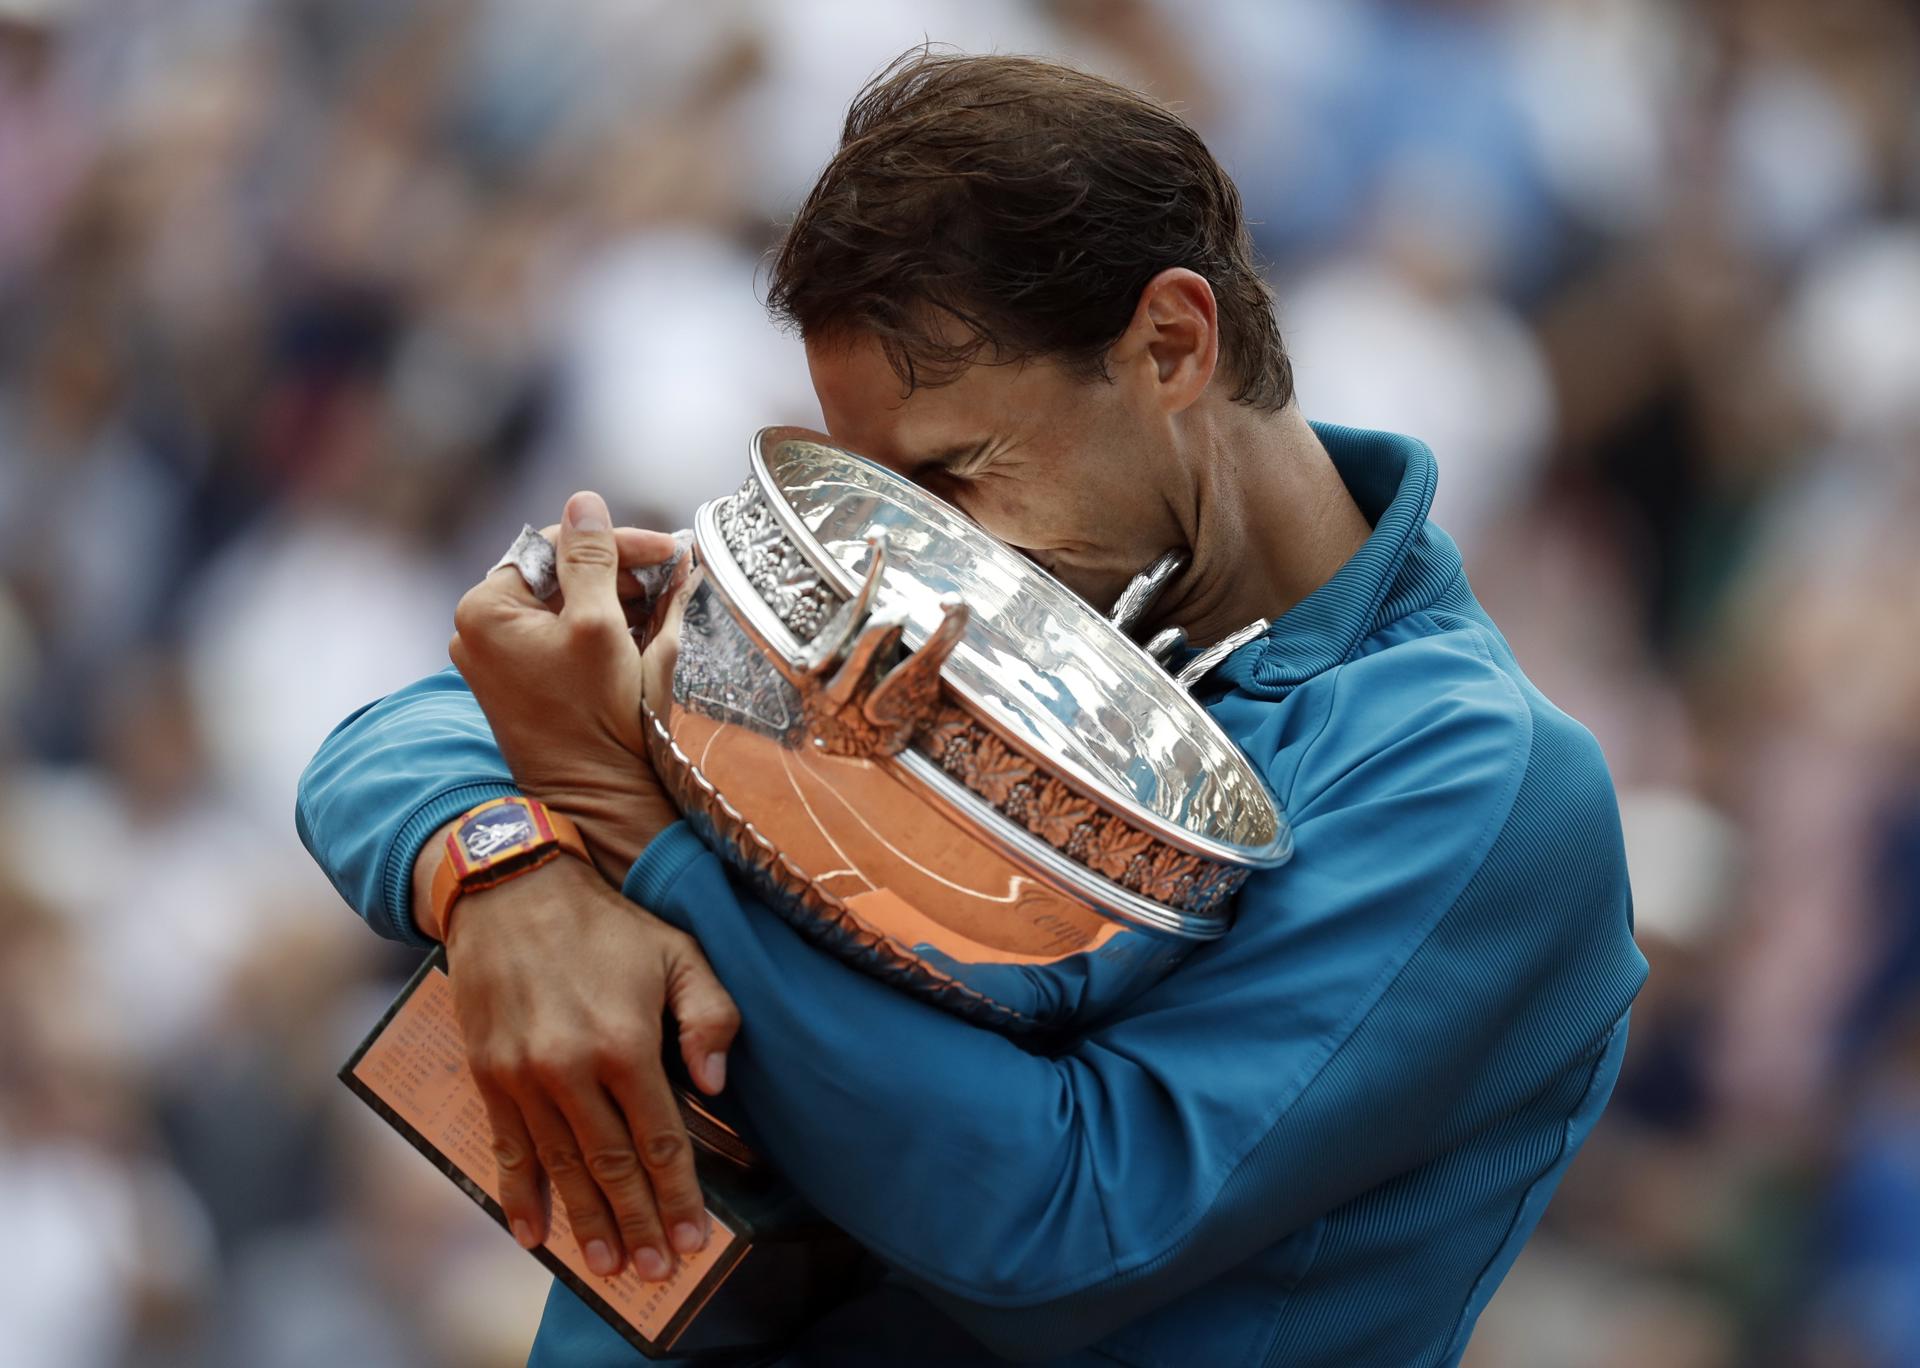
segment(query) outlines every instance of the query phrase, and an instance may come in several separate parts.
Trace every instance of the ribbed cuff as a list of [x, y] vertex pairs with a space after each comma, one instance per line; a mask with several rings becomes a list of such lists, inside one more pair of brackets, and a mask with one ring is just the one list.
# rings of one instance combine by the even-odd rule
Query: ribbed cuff
[[645, 848], [630, 868], [623, 881], [622, 892], [630, 900], [657, 914], [673, 884], [694, 860], [707, 853], [707, 848], [685, 821], [677, 821], [663, 829]]
[[438, 828], [462, 812], [492, 798], [518, 795], [520, 791], [513, 784], [499, 781], [472, 782], [444, 791], [420, 805], [402, 824], [389, 847], [383, 870], [384, 913], [398, 940], [424, 949], [437, 944], [417, 930], [411, 915], [413, 869], [426, 842]]

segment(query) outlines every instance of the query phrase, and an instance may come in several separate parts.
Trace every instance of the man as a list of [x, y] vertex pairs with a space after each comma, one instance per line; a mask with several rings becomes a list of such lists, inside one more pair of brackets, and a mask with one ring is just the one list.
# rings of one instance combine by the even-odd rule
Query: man
[[[1594, 740], [1532, 687], [1468, 588], [1452, 541], [1427, 522], [1435, 461], [1417, 440], [1305, 421], [1231, 183], [1190, 129], [1158, 106], [1106, 81], [1034, 60], [910, 55], [853, 104], [839, 151], [793, 223], [773, 272], [772, 306], [801, 332], [829, 432], [845, 445], [925, 483], [1099, 606], [1169, 547], [1192, 553], [1153, 614], [1204, 645], [1263, 615], [1275, 624], [1203, 685], [1203, 699], [1276, 790], [1295, 827], [1295, 859], [1243, 887], [1232, 932], [1058, 1053], [1036, 1053], [895, 992], [819, 953], [743, 890], [670, 810], [640, 758], [637, 659], [620, 613], [617, 566], [660, 559], [664, 537], [612, 527], [597, 495], [575, 495], [559, 530], [560, 606], [538, 603], [510, 568], [494, 571], [460, 603], [451, 670], [362, 709], [328, 737], [303, 779], [297, 821], [310, 850], [376, 931], [421, 945], [440, 932], [428, 892], [449, 821], [488, 797], [529, 793], [578, 821], [594, 864], [565, 858], [458, 901], [446, 935], [462, 1022], [493, 1120], [508, 1211], [523, 1242], [539, 1238], [542, 1170], [603, 1262], [656, 1277], [701, 1239], [699, 1202], [658, 1063], [664, 1005], [693, 1078], [734, 1106], [761, 1152], [890, 1269], [887, 1281], [803, 1334], [781, 1363], [991, 1362], [1000, 1355], [1075, 1364], [1451, 1364], [1613, 1087], [1644, 962], [1634, 945], [1615, 799]], [[557, 1285], [533, 1352], [537, 1365], [633, 1363], [634, 1352]]]

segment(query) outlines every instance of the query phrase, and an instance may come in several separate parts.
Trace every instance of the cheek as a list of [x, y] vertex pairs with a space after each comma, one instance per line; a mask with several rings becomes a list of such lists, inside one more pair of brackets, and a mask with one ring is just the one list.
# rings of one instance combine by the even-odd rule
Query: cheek
[[[1024, 530], [1026, 545], [1073, 550], [1104, 561], [1099, 552], [1126, 553], [1159, 507], [1147, 487], [1138, 482], [1118, 481], [1065, 460], [1041, 477], [1000, 482], [985, 479], [973, 493], [982, 511], [970, 514], [985, 525], [988, 519]], [[1000, 533], [1007, 540], [1022, 541], [1012, 533]]]
[[941, 494], [998, 539], [1023, 548], [1043, 548], [1063, 533], [1068, 517], [1061, 507], [1058, 488], [1037, 487], [1031, 480], [991, 477], [956, 483], [955, 487]]

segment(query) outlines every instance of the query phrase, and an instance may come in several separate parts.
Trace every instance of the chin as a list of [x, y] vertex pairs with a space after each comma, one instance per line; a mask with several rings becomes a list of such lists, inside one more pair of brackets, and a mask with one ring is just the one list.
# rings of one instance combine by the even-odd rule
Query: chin
[[1111, 575], [1094, 572], [1076, 571], [1071, 568], [1049, 568], [1049, 573], [1080, 597], [1104, 614], [1108, 612], [1128, 583], [1126, 579], [1117, 580]]
[[1048, 555], [1016, 546], [1015, 550], [1061, 583], [1075, 594], [1103, 613], [1107, 612], [1129, 582], [1128, 577], [1116, 578], [1110, 573], [1084, 569], [1058, 562]]

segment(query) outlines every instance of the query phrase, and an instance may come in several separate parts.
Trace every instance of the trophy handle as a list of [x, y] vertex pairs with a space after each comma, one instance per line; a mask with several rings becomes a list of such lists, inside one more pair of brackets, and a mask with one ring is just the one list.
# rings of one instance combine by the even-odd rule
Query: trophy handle
[[877, 726], [904, 737], [901, 747], [934, 718], [940, 703], [940, 669], [962, 639], [971, 614], [957, 593], [942, 596], [942, 622], [909, 657], [881, 678], [867, 698], [864, 708], [865, 717]]
[[964, 635], [970, 612], [956, 594], [941, 599], [943, 618], [936, 630], [902, 661], [894, 664], [906, 622], [899, 612], [875, 615], [872, 608], [886, 567], [887, 541], [884, 529], [876, 529], [866, 537], [872, 552], [859, 592], [837, 610], [804, 652], [791, 676], [802, 697], [805, 733], [814, 749], [832, 755], [878, 758], [899, 754], [932, 719], [939, 705], [939, 670]]
[[1176, 625], [1168, 627], [1157, 633], [1145, 643], [1145, 649], [1155, 660], [1164, 666], [1174, 651], [1187, 645], [1187, 634], [1184, 628]]
[[865, 537], [871, 553], [862, 582], [856, 594], [835, 611], [811, 642], [803, 646], [798, 662], [799, 670], [806, 676], [820, 676], [847, 654], [856, 637], [869, 622], [873, 603], [886, 567], [888, 551], [888, 537], [884, 528], [875, 528]]
[[1133, 637], [1135, 628], [1172, 578], [1189, 564], [1190, 558], [1185, 551], [1171, 549], [1134, 577], [1118, 597], [1108, 615], [1109, 622], [1124, 634]]
[[1204, 649], [1176, 674], [1176, 683], [1189, 691], [1221, 664], [1237, 649], [1264, 635], [1272, 627], [1269, 619], [1259, 618]]

